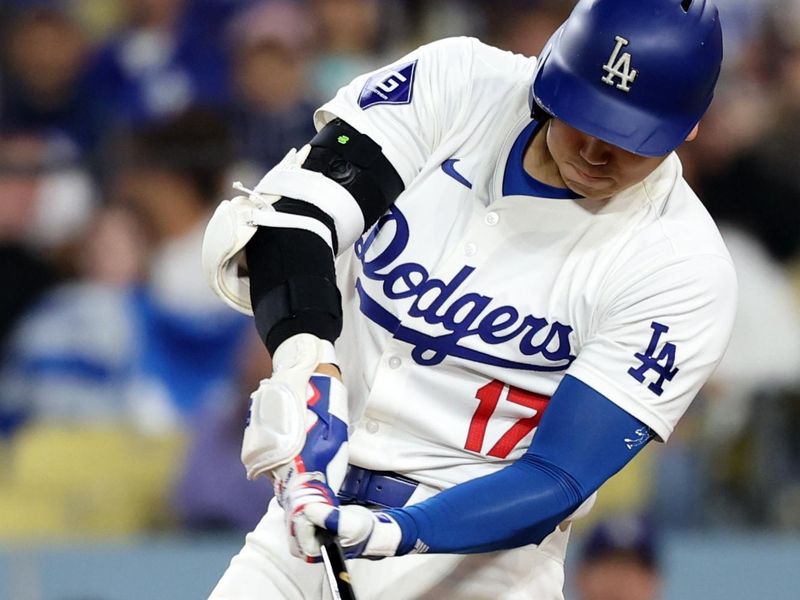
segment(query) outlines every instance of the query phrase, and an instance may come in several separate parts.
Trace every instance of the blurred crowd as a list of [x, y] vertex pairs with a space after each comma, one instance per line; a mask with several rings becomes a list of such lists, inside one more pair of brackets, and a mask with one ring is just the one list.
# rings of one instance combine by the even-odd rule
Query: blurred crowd
[[[247, 319], [223, 306], [208, 290], [200, 266], [200, 242], [208, 217], [236, 179], [251, 186], [292, 147], [301, 147], [313, 134], [312, 111], [356, 75], [387, 63], [424, 42], [453, 35], [472, 35], [511, 51], [535, 56], [575, 3], [566, 0], [105, 0], [0, 0], [0, 463], [0, 536], [127, 533], [175, 527], [206, 530], [251, 528], [263, 512], [270, 490], [266, 482], [247, 482], [237, 456], [250, 391], [270, 370], [269, 360]], [[760, 526], [800, 528], [800, 163], [800, 0], [719, 0], [726, 36], [726, 64], [714, 106], [702, 124], [700, 139], [681, 150], [688, 178], [719, 223], [738, 267], [741, 289], [740, 308], [729, 354], [668, 445], [648, 449], [638, 464], [612, 481], [598, 511], [642, 511], [664, 527]]]

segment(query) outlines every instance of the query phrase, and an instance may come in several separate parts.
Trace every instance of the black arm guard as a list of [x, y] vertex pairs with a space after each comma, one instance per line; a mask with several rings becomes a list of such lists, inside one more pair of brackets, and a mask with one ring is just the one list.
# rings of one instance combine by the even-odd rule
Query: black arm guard
[[365, 226], [364, 231], [370, 228], [388, 209], [404, 189], [404, 184], [394, 168], [384, 156], [379, 145], [367, 136], [360, 133], [341, 119], [335, 119], [325, 126], [310, 142], [312, 149], [303, 166], [310, 170], [320, 172], [344, 187], [351, 193], [358, 203], [364, 217]]
[[[250, 280], [251, 299], [257, 329], [271, 355], [283, 341], [298, 333], [310, 333], [332, 342], [340, 335], [342, 327], [341, 297], [335, 283], [335, 270], [331, 249], [316, 234], [298, 229], [260, 228], [245, 248]], [[365, 231], [381, 217], [404, 189], [402, 180], [376, 143], [338, 118], [325, 126], [310, 142], [312, 149], [302, 167], [324, 174], [346, 188], [356, 200], [364, 217]], [[317, 218], [331, 230], [335, 248], [338, 244], [332, 219], [315, 205], [293, 199], [283, 198], [273, 205], [275, 210]]]

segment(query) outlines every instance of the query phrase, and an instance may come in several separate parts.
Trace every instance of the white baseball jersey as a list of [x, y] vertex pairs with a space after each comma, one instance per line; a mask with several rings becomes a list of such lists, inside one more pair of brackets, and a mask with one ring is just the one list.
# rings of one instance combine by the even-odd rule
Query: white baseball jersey
[[[527, 97], [536, 62], [463, 38], [426, 45], [388, 68], [356, 79], [315, 114], [318, 129], [337, 116], [376, 141], [407, 187], [386, 215], [336, 265], [344, 306], [344, 330], [336, 347], [351, 400], [351, 462], [362, 467], [399, 472], [421, 482], [408, 504], [419, 502], [441, 489], [497, 470], [526, 452], [550, 397], [566, 373], [575, 376], [630, 413], [665, 440], [723, 354], [734, 317], [736, 283], [732, 263], [712, 220], [682, 178], [680, 160], [672, 155], [646, 180], [603, 203], [571, 198], [553, 188], [538, 196], [509, 181], [522, 176], [522, 155], [532, 131]], [[563, 563], [570, 526], [562, 524], [539, 544], [481, 554], [424, 554], [349, 563], [360, 599], [469, 598], [563, 600]], [[321, 568], [290, 557], [281, 509], [274, 502], [212, 594], [212, 600], [327, 597]], [[620, 443], [645, 444], [650, 432], [645, 429]], [[563, 431], [564, 436], [581, 436], [581, 431]]]
[[503, 193], [510, 161], [520, 159], [513, 146], [527, 141], [531, 123], [528, 95], [536, 60], [498, 50], [465, 37], [427, 45], [386, 69], [358, 78], [315, 114], [318, 129], [337, 116], [377, 142], [407, 186], [387, 215], [336, 265], [345, 308], [345, 327], [337, 349], [356, 410], [350, 448], [352, 462], [371, 469], [396, 471], [439, 488], [490, 473], [520, 457], [529, 445], [544, 407], [565, 374], [574, 375], [650, 427], [664, 441], [723, 355], [729, 336], [735, 307], [736, 281], [731, 259], [710, 216], [683, 179], [680, 160], [673, 154], [645, 181], [603, 202]]

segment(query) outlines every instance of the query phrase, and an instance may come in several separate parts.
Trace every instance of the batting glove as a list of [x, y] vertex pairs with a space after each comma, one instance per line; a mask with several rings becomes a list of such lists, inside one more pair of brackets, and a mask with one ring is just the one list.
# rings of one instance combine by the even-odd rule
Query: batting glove
[[331, 489], [338, 489], [343, 481], [347, 466], [347, 392], [343, 383], [336, 378], [326, 375], [316, 374], [310, 378], [307, 389], [306, 412], [306, 436], [305, 443], [300, 453], [287, 464], [271, 471], [276, 498], [283, 508], [287, 508], [286, 498], [290, 488], [306, 481], [321, 483]]
[[[282, 496], [279, 500], [285, 510], [285, 522], [291, 554], [308, 562], [319, 562], [319, 556], [309, 556], [304, 548], [306, 533], [308, 529], [308, 521], [304, 512], [313, 506], [325, 507], [328, 511], [338, 507], [338, 500], [319, 472], [313, 473], [298, 473], [292, 476], [288, 480]], [[314, 533], [312, 528], [311, 535]]]
[[284, 508], [286, 523], [292, 554], [299, 557], [304, 556], [296, 540], [296, 524], [307, 505], [315, 503], [330, 507], [339, 506], [334, 492], [342, 483], [347, 466], [347, 424], [345, 420], [347, 400], [346, 388], [337, 378], [326, 375], [315, 374], [309, 379], [306, 415], [306, 439], [303, 450], [287, 464], [277, 468], [271, 472], [276, 497], [279, 504]]
[[362, 506], [352, 505], [343, 506], [327, 505], [323, 503], [308, 503], [295, 521], [295, 541], [307, 562], [320, 562], [320, 545], [316, 537], [316, 528], [329, 529], [338, 536], [345, 558], [365, 558], [378, 559], [396, 555], [402, 539], [402, 531], [396, 521], [386, 513], [372, 511]]

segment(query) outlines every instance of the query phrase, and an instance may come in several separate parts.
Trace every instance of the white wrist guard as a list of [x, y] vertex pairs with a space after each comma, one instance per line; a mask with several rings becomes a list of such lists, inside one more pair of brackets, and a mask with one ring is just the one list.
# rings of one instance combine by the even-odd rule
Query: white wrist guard
[[241, 457], [249, 479], [288, 463], [301, 451], [305, 443], [306, 431], [306, 391], [310, 376], [320, 363], [336, 363], [333, 344], [310, 334], [298, 334], [284, 341], [276, 350], [273, 357], [273, 377], [262, 380], [258, 389], [252, 394], [249, 419], [244, 434]]
[[324, 175], [301, 167], [312, 148], [307, 145], [299, 151], [292, 149], [281, 162], [268, 172], [252, 191], [237, 183], [233, 187], [248, 194], [220, 204], [208, 224], [203, 243], [203, 266], [209, 285], [230, 307], [252, 316], [249, 279], [246, 273], [243, 249], [259, 227], [303, 229], [318, 235], [334, 252], [334, 245], [330, 229], [316, 218], [275, 211], [272, 205], [282, 197], [303, 201], [315, 206], [330, 216], [334, 224], [340, 253], [353, 245], [364, 230], [364, 220], [360, 207], [348, 190]]

